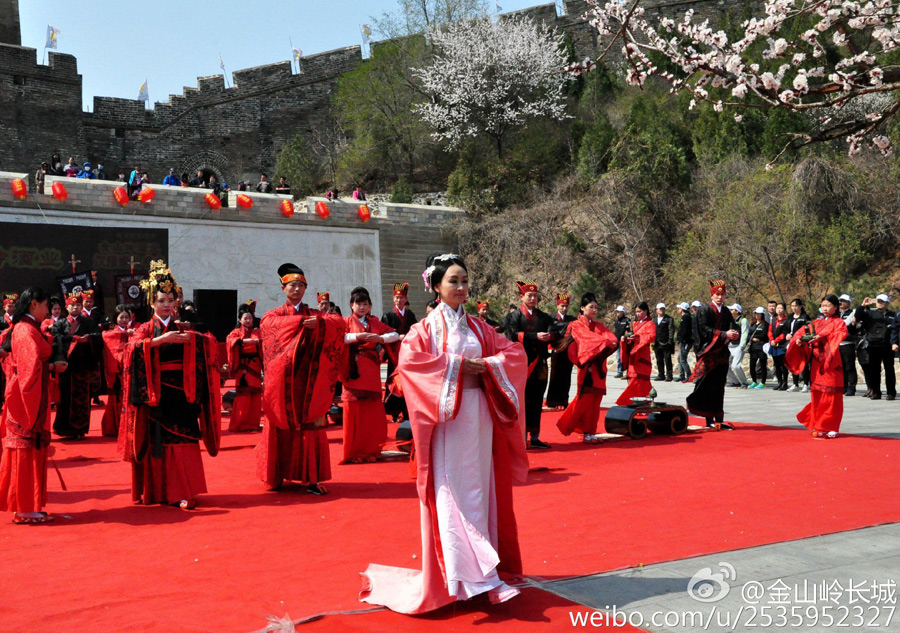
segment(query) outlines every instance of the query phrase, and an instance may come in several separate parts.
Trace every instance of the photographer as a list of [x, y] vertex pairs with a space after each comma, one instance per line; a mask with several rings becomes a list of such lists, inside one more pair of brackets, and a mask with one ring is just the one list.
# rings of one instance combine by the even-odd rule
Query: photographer
[[892, 328], [895, 314], [887, 308], [890, 301], [888, 294], [878, 294], [875, 299], [866, 297], [855, 313], [856, 324], [860, 327], [864, 341], [860, 342], [859, 348], [868, 354], [868, 362], [863, 367], [867, 385], [869, 390], [866, 395], [873, 400], [881, 400], [881, 368], [884, 367], [885, 375], [886, 400], [896, 399], [896, 381], [893, 363], [893, 352], [890, 345]]

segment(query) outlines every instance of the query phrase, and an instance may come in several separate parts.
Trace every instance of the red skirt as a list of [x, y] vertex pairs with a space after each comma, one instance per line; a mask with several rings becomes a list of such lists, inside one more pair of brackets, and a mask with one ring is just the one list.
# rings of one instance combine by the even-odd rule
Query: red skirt
[[312, 484], [329, 480], [331, 476], [328, 440], [324, 427], [318, 428], [301, 430], [277, 429], [277, 439], [279, 482], [283, 479]]
[[811, 402], [804, 407], [797, 415], [798, 421], [812, 431], [824, 432], [839, 431], [843, 413], [843, 396], [842, 392], [830, 393], [824, 392], [813, 389], [811, 393]]
[[46, 504], [47, 446], [40, 449], [30, 448], [12, 448], [4, 447], [0, 464], [0, 511], [10, 511], [18, 513], [33, 512], [40, 512]]
[[147, 455], [141, 463], [132, 463], [132, 496], [134, 501], [141, 501], [145, 504], [173, 504], [183, 500], [193, 500], [200, 494], [207, 492], [205, 477], [199, 443], [186, 443], [184, 444], [163, 445], [163, 456], [158, 458]]
[[383, 446], [387, 439], [387, 417], [382, 400], [377, 399], [343, 400], [343, 457], [340, 463], [344, 464], [354, 460], [363, 460], [380, 457]]
[[626, 388], [616, 401], [616, 405], [623, 406], [633, 404], [631, 398], [636, 397], [645, 397], [649, 394], [652, 387], [649, 377], [639, 376], [628, 378], [628, 383]]
[[119, 425], [121, 414], [121, 394], [119, 389], [109, 389], [107, 396], [107, 403], [101, 423], [101, 431], [103, 437], [118, 437]]
[[596, 390], [588, 386], [569, 404], [557, 423], [559, 429], [566, 437], [576, 430], [586, 434], [596, 434], [599, 421], [601, 403], [606, 391]]
[[229, 432], [239, 432], [258, 431], [260, 427], [261, 418], [262, 396], [260, 392], [252, 393], [241, 393], [239, 390], [236, 394], [232, 407], [232, 412], [228, 428]]

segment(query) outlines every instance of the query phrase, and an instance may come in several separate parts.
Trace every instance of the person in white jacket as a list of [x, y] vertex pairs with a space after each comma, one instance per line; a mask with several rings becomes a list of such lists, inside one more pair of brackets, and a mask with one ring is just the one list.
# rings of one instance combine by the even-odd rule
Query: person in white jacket
[[728, 347], [730, 355], [730, 362], [727, 382], [728, 386], [735, 387], [745, 388], [749, 385], [749, 381], [741, 365], [747, 342], [749, 331], [749, 322], [742, 314], [742, 305], [735, 303], [727, 307], [732, 313], [735, 323], [739, 326], [740, 334], [740, 338], [729, 343]]

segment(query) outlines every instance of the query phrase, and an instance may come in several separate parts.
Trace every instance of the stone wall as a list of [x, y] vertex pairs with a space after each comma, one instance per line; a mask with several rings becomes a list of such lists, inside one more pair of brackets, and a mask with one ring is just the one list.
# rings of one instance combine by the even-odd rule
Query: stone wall
[[[282, 262], [293, 261], [304, 268], [310, 281], [309, 293], [327, 290], [347, 314], [349, 294], [355, 285], [367, 285], [373, 299], [373, 310], [379, 315], [391, 306], [391, 293], [394, 282], [410, 283], [410, 301], [415, 312], [424, 313], [424, 305], [432, 298], [423, 290], [421, 275], [427, 255], [435, 251], [448, 252], [456, 248], [449, 229], [462, 214], [457, 208], [381, 203], [368, 222], [361, 222], [355, 203], [343, 201], [329, 202], [330, 217], [323, 219], [315, 213], [315, 203], [324, 199], [314, 198], [295, 204], [295, 214], [289, 219], [282, 214], [280, 204], [289, 197], [247, 192], [255, 204], [247, 211], [236, 206], [237, 191], [230, 195], [230, 206], [213, 213], [204, 200], [207, 190], [153, 185], [155, 195], [151, 203], [130, 202], [125, 206], [117, 205], [112, 194], [117, 182], [47, 177], [44, 195], [31, 190], [23, 201], [13, 197], [11, 183], [15, 177], [27, 179], [28, 174], [0, 172], [0, 222], [24, 222], [35, 224], [35, 245], [41, 241], [38, 225], [150, 228], [166, 228], [169, 232], [169, 262], [188, 294], [197, 289], [235, 289], [241, 301], [251, 298], [259, 299], [261, 309], [269, 309], [280, 301], [275, 271]], [[62, 203], [51, 196], [52, 184], [58, 180], [66, 187], [68, 198]], [[0, 283], [7, 262], [0, 260]], [[0, 234], [0, 249], [19, 245], [5, 244]], [[111, 289], [104, 291], [105, 296], [113, 296]], [[129, 273], [127, 267], [114, 273]], [[64, 261], [59, 274], [66, 273]]]
[[[174, 166], [178, 174], [204, 169], [215, 174], [220, 181], [257, 180], [260, 172], [272, 173], [279, 148], [297, 133], [307, 132], [321, 123], [328, 110], [339, 74], [355, 69], [361, 62], [360, 47], [354, 46], [300, 58], [302, 73], [294, 74], [288, 61], [233, 72], [233, 86], [226, 89], [223, 75], [198, 78], [196, 87], [186, 87], [181, 95], [172, 95], [149, 111], [140, 101], [95, 96], [92, 112], [81, 112], [82, 84], [74, 56], [50, 52], [48, 66], [37, 64], [37, 50], [15, 45], [19, 43], [18, 8], [17, 0], [0, 0], [0, 170], [33, 170], [56, 149], [80, 163], [85, 160], [102, 163], [110, 175], [139, 163], [158, 181]], [[508, 15], [524, 15], [562, 30], [571, 39], [578, 59], [598, 54], [597, 33], [582, 16], [589, 6], [582, 0], [564, 0], [564, 15], [558, 15], [554, 3], [540, 5]], [[677, 16], [689, 9], [714, 20], [728, 9], [743, 10], [746, 0], [645, 0], [651, 14]]]

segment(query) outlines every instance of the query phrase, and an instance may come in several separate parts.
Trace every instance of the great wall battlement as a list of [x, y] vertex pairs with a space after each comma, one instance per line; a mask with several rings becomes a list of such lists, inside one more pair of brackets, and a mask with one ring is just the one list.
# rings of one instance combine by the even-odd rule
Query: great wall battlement
[[[261, 171], [272, 173], [280, 147], [298, 133], [307, 132], [325, 121], [339, 75], [358, 67], [362, 60], [360, 46], [346, 47], [300, 58], [301, 73], [293, 72], [287, 61], [232, 72], [233, 86], [226, 88], [223, 74], [197, 78], [197, 84], [147, 110], [141, 101], [108, 97], [94, 97], [92, 112], [82, 112], [82, 80], [74, 56], [50, 51], [48, 65], [38, 64], [37, 50], [20, 46], [18, 0], [0, 0], [0, 170], [32, 171], [55, 150], [59, 150], [65, 160], [68, 156], [103, 164], [108, 174], [140, 163], [158, 180], [173, 166], [179, 174], [204, 169], [227, 181], [255, 180]], [[588, 5], [582, 0], [565, 0], [562, 16], [552, 2], [505, 15], [523, 15], [561, 30], [570, 41], [579, 60], [598, 53], [597, 33], [583, 17]], [[673, 16], [692, 8], [702, 18], [716, 19], [729, 9], [742, 10], [747, 4], [741, 0], [646, 0], [647, 12]]]

